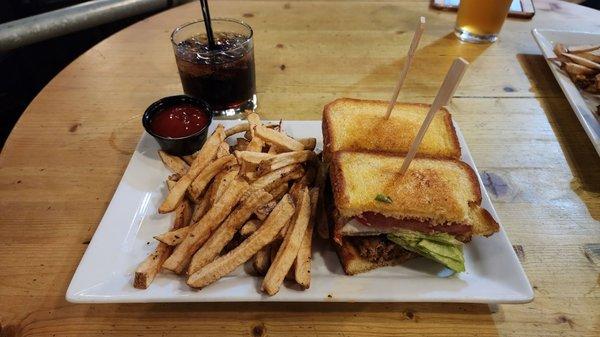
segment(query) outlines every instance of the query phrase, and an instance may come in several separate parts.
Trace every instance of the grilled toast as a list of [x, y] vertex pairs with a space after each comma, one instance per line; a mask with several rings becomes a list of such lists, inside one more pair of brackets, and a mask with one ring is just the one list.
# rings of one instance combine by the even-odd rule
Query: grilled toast
[[[369, 212], [377, 213], [387, 217], [403, 220], [411, 220], [431, 223], [432, 226], [446, 226], [454, 224], [464, 224], [471, 227], [470, 235], [490, 235], [499, 230], [499, 225], [485, 209], [481, 208], [481, 192], [477, 178], [471, 167], [461, 161], [450, 159], [414, 158], [407, 172], [400, 177], [398, 173], [405, 157], [379, 153], [338, 151], [334, 154], [331, 162], [330, 173], [336, 209], [341, 218], [348, 219]], [[388, 203], [376, 200], [378, 194], [385, 195], [392, 200]]]
[[[334, 152], [342, 150], [352, 151], [369, 150], [375, 150], [393, 153], [406, 154], [420, 127], [431, 105], [414, 103], [396, 103], [389, 120], [384, 118], [388, 102], [384, 101], [341, 98], [327, 104], [324, 108], [323, 114], [324, 160], [329, 162]], [[460, 158], [461, 152], [459, 142], [452, 121], [450, 113], [443, 107], [435, 116], [417, 152], [417, 156], [423, 155], [432, 157], [449, 158]]]

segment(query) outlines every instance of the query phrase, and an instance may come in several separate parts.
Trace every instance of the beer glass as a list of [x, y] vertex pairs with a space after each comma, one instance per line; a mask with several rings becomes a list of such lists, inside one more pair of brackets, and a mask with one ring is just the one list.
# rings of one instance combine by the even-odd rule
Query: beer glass
[[509, 11], [512, 0], [461, 0], [459, 6], [455, 31], [456, 36], [463, 41], [473, 43], [490, 43], [495, 42]]

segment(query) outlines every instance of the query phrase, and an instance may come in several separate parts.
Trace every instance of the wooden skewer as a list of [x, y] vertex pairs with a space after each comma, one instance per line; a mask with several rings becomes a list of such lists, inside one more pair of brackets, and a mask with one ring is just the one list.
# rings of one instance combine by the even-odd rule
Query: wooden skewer
[[410, 149], [405, 158], [398, 175], [402, 175], [405, 173], [415, 156], [419, 146], [427, 130], [437, 111], [444, 106], [447, 105], [456, 88], [460, 82], [469, 63], [462, 58], [456, 58], [446, 76], [423, 122], [423, 123], [411, 145]]
[[421, 37], [424, 30], [425, 21], [425, 17], [421, 16], [413, 37], [410, 47], [408, 52], [406, 61], [402, 69], [392, 97], [390, 101], [386, 112], [385, 119], [389, 119], [390, 116], [404, 82], [410, 67]]

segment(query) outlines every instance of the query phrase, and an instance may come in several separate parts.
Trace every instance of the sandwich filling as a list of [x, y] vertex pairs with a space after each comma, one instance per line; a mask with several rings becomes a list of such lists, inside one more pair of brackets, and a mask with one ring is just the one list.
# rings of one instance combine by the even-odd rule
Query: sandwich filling
[[470, 237], [472, 230], [472, 226], [470, 225], [458, 223], [449, 223], [449, 222], [439, 225], [430, 222], [413, 219], [399, 219], [391, 217], [388, 217], [382, 214], [373, 212], [365, 212], [353, 218], [365, 226], [380, 228], [401, 228], [421, 232], [427, 234], [433, 234], [439, 232], [466, 238]]
[[380, 263], [393, 260], [406, 254], [406, 251], [399, 245], [390, 240], [384, 235], [379, 235], [377, 236], [355, 237], [346, 237], [356, 248], [360, 256], [372, 263]]
[[471, 226], [462, 224], [453, 224], [433, 226], [431, 223], [414, 220], [404, 220], [387, 217], [376, 213], [368, 212], [355, 217], [343, 226], [341, 232], [345, 234], [347, 238], [353, 238], [361, 256], [372, 262], [376, 262], [393, 258], [394, 254], [399, 254], [405, 249], [440, 263], [457, 272], [465, 272], [463, 249], [463, 243], [455, 238], [471, 234]]

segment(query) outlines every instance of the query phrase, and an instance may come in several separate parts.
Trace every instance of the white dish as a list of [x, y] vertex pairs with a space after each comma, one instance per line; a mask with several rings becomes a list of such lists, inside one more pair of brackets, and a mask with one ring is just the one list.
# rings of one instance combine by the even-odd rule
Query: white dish
[[533, 29], [532, 33], [557, 81], [589, 138], [592, 142], [598, 154], [600, 155], [600, 118], [593, 113], [600, 104], [600, 96], [587, 93], [578, 89], [566, 73], [562, 71], [559, 67], [548, 59], [556, 56], [553, 51], [554, 43], [562, 43], [568, 45], [600, 44], [600, 34], [581, 32], [541, 29]]
[[[315, 239], [313, 258], [311, 288], [304, 291], [285, 285], [275, 296], [269, 297], [259, 292], [261, 278], [247, 275], [241, 267], [230, 275], [199, 291], [189, 288], [179, 276], [166, 273], [159, 274], [147, 290], [133, 289], [132, 278], [135, 268], [154, 248], [156, 244], [152, 237], [169, 229], [172, 214], [160, 215], [156, 211], [165, 194], [165, 180], [169, 173], [157, 156], [158, 145], [150, 135], [144, 133], [116, 191], [74, 275], [66, 295], [67, 301], [82, 303], [125, 302], [177, 302], [298, 301], [391, 302], [460, 302], [483, 303], [519, 303], [531, 301], [533, 297], [532, 289], [503, 229], [489, 238], [476, 238], [465, 247], [466, 272], [447, 278], [437, 276], [447, 272], [436, 263], [420, 258], [399, 266], [382, 268], [354, 276], [346, 276], [334, 251], [323, 240]], [[321, 121], [288, 121], [283, 123], [284, 131], [295, 137], [316, 137], [322, 149]], [[457, 129], [463, 152], [463, 160], [475, 168], [461, 132]], [[483, 207], [498, 219], [483, 186]], [[238, 122], [232, 121], [219, 121], [227, 127]]]

